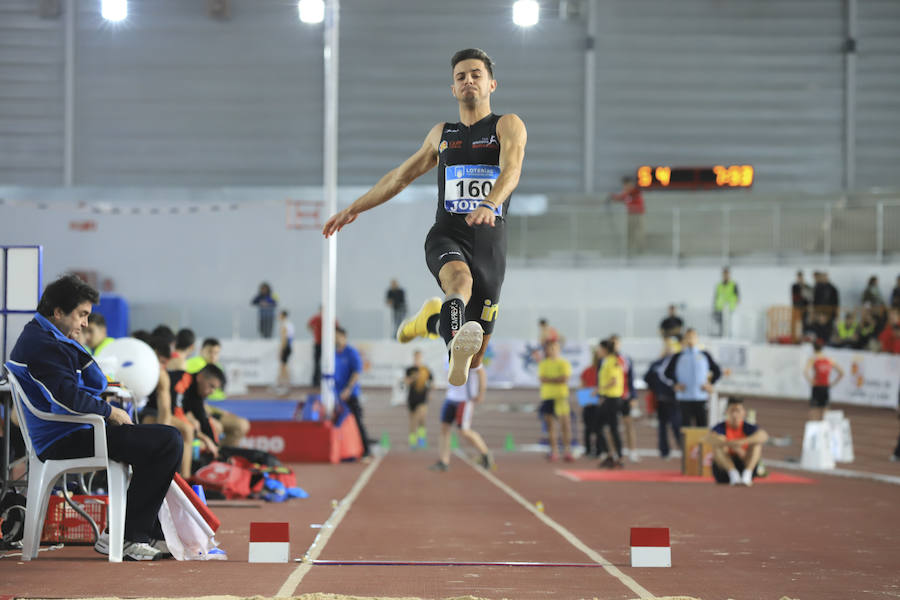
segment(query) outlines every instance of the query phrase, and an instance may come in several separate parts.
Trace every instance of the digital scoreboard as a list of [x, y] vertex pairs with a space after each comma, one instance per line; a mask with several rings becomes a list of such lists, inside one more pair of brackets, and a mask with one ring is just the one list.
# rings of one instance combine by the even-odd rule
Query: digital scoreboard
[[750, 165], [733, 165], [727, 166], [719, 165], [704, 167], [687, 167], [653, 166], [644, 165], [637, 168], [636, 181], [639, 188], [646, 189], [675, 189], [680, 190], [748, 188], [752, 186], [754, 177], [754, 168]]

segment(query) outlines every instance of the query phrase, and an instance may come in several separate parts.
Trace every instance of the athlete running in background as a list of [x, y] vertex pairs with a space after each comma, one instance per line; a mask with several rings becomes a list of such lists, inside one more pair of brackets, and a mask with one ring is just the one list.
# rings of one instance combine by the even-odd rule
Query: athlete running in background
[[[844, 375], [843, 369], [830, 358], [825, 356], [823, 352], [824, 342], [817, 340], [813, 343], [814, 353], [805, 366], [803, 375], [812, 387], [810, 403], [809, 419], [814, 421], [823, 420], [824, 412], [827, 408], [830, 401], [830, 387], [837, 384]], [[831, 371], [837, 372], [837, 378], [831, 381]]]
[[492, 457], [483, 439], [478, 432], [471, 429], [471, 422], [475, 405], [483, 402], [486, 391], [487, 378], [485, 370], [479, 366], [471, 369], [478, 376], [460, 386], [448, 385], [445, 401], [441, 413], [441, 430], [439, 446], [439, 460], [428, 469], [442, 472], [448, 470], [451, 450], [451, 428], [454, 424], [459, 428], [461, 436], [475, 447], [480, 454], [479, 465], [488, 470], [492, 470], [494, 466]]
[[460, 386], [466, 382], [469, 368], [480, 365], [496, 320], [499, 296], [505, 273], [507, 237], [505, 222], [511, 194], [519, 182], [527, 137], [524, 123], [516, 114], [496, 115], [491, 112], [490, 97], [497, 87], [491, 58], [479, 48], [458, 51], [451, 59], [452, 75], [451, 90], [459, 105], [459, 123], [437, 123], [429, 132], [420, 148], [399, 166], [389, 172], [372, 188], [343, 210], [330, 217], [322, 230], [327, 238], [354, 221], [361, 213], [390, 200], [417, 178], [437, 166], [438, 202], [435, 223], [425, 239], [426, 263], [445, 294], [444, 299], [428, 299], [417, 314], [403, 322], [397, 332], [398, 341], [405, 343], [415, 338], [439, 334], [447, 344], [450, 355], [449, 383]]

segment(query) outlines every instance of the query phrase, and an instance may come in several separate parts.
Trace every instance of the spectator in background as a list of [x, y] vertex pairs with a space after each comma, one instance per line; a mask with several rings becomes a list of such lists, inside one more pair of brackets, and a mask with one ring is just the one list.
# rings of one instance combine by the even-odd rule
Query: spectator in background
[[[598, 437], [599, 459], [598, 467], [608, 468], [623, 467], [624, 463], [622, 456], [622, 444], [618, 424], [619, 407], [624, 390], [624, 383], [625, 375], [613, 344], [610, 340], [602, 340], [599, 345], [598, 354], [601, 364], [598, 376], [598, 420], [596, 428], [599, 433]], [[607, 439], [604, 427], [609, 428], [610, 443]]]
[[726, 420], [715, 425], [709, 432], [704, 442], [712, 446], [714, 459], [713, 474], [716, 482], [722, 484], [751, 486], [757, 473], [757, 467], [761, 458], [762, 447], [768, 440], [769, 436], [765, 431], [745, 421], [746, 412], [742, 400], [738, 398], [729, 398], [726, 410]]
[[396, 279], [392, 279], [389, 288], [386, 293], [386, 304], [391, 308], [394, 328], [389, 337], [393, 340], [407, 313], [407, 304], [404, 289], [400, 287]]
[[106, 321], [103, 315], [98, 313], [91, 313], [88, 318], [88, 325], [85, 331], [83, 342], [93, 355], [99, 354], [103, 349], [115, 340], [107, 336], [107, 328]]
[[630, 255], [643, 252], [645, 245], [645, 227], [644, 223], [645, 205], [642, 193], [633, 176], [624, 176], [621, 181], [623, 186], [620, 193], [611, 195], [609, 199], [624, 203], [628, 214], [628, 246]]
[[[721, 337], [730, 335], [730, 317], [734, 312], [739, 302], [739, 292], [737, 284], [730, 277], [730, 271], [728, 267], [722, 269], [722, 280], [716, 285], [714, 296], [714, 319], [718, 326], [718, 335]], [[727, 332], [723, 314], [726, 310], [729, 315]]]
[[[803, 375], [811, 387], [809, 420], [818, 421], [824, 419], [824, 413], [830, 402], [830, 388], [838, 383], [844, 377], [844, 371], [837, 363], [822, 352], [824, 345], [817, 341], [813, 344], [814, 354], [807, 362], [803, 371]], [[832, 382], [831, 375], [832, 371], [837, 372], [837, 377]]]
[[[208, 401], [204, 406], [207, 413], [212, 417], [211, 424], [217, 440], [221, 438], [224, 446], [236, 446], [249, 433], [250, 425], [248, 420], [217, 406], [217, 402], [226, 398], [224, 387], [226, 383], [223, 377], [220, 385], [215, 387], [207, 393], [204, 400]], [[213, 338], [207, 338], [203, 340], [199, 354], [187, 360], [185, 364], [185, 371], [192, 375], [200, 372], [208, 365], [216, 366], [220, 371], [225, 372], [219, 362], [222, 348], [220, 340]]]
[[563, 446], [563, 459], [567, 462], [574, 461], [571, 451], [571, 426], [568, 382], [572, 371], [571, 363], [560, 355], [560, 345], [558, 341], [547, 342], [545, 347], [546, 357], [538, 364], [538, 377], [541, 383], [540, 388], [540, 395], [541, 403], [539, 411], [543, 418], [547, 428], [549, 443], [548, 461], [554, 462], [558, 459], [556, 430], [555, 423], [558, 422]]
[[872, 313], [872, 311], [869, 307], [865, 306], [861, 310], [861, 314], [859, 323], [856, 349], [877, 351], [878, 347], [877, 334], [877, 322]]
[[313, 350], [314, 362], [312, 379], [311, 383], [312, 387], [319, 387], [321, 379], [322, 327], [322, 308], [320, 304], [318, 312], [309, 319], [307, 323], [307, 328], [312, 334], [314, 346]]
[[634, 420], [640, 414], [638, 409], [636, 395], [634, 386], [633, 363], [631, 359], [621, 351], [621, 340], [619, 334], [614, 334], [608, 339], [613, 345], [624, 374], [624, 385], [619, 407], [622, 418], [623, 428], [631, 462], [640, 462], [636, 446], [636, 430]]
[[407, 368], [404, 379], [408, 391], [407, 404], [409, 415], [409, 428], [408, 443], [410, 449], [424, 449], [427, 445], [427, 432], [426, 427], [428, 403], [428, 396], [434, 380], [432, 372], [423, 362], [421, 350], [415, 350], [413, 354], [413, 365]]
[[342, 328], [336, 325], [335, 334], [335, 365], [334, 378], [335, 392], [355, 417], [361, 439], [363, 451], [362, 460], [367, 463], [371, 457], [368, 436], [362, 417], [363, 413], [360, 398], [361, 393], [359, 382], [363, 367], [362, 359], [357, 349], [347, 343], [347, 332]]
[[260, 284], [257, 294], [251, 301], [252, 305], [257, 306], [259, 319], [258, 324], [259, 332], [261, 337], [267, 339], [272, 337], [275, 316], [275, 312], [278, 301], [277, 297], [273, 292], [270, 285], [265, 282]]
[[809, 307], [812, 301], [812, 287], [805, 282], [803, 271], [797, 271], [795, 283], [791, 287], [792, 314], [791, 323], [791, 330], [792, 340], [797, 344], [802, 338], [803, 332], [805, 327], [808, 322], [808, 313]]
[[871, 276], [865, 289], [862, 294], [861, 301], [862, 304], [867, 304], [873, 307], [884, 306], [884, 301], [879, 288], [877, 276]]
[[[599, 404], [595, 401], [588, 403], [584, 403], [582, 410], [582, 421], [584, 428], [584, 456], [589, 457], [600, 457], [600, 439], [602, 432], [599, 428]], [[591, 391], [595, 396], [598, 385], [598, 373], [600, 366], [600, 360], [597, 348], [592, 348], [592, 362], [581, 372], [581, 387]]]
[[549, 325], [546, 318], [541, 318], [538, 323], [539, 327], [539, 342], [541, 349], [546, 357], [547, 347], [550, 343], [558, 342], [562, 348], [564, 341], [555, 328]]
[[858, 343], [858, 326], [853, 311], [846, 311], [843, 319], [837, 322], [832, 333], [830, 345], [839, 348], [855, 348]]
[[161, 324], [152, 330], [151, 335], [162, 339], [165, 343], [169, 345], [170, 351], [170, 355], [175, 351], [176, 337], [172, 329], [166, 325]]
[[662, 458], [668, 458], [670, 450], [669, 445], [669, 430], [670, 428], [677, 447], [681, 450], [681, 416], [672, 381], [666, 378], [664, 374], [671, 357], [682, 349], [676, 338], [668, 338], [664, 343], [662, 356], [650, 365], [644, 377], [650, 391], [654, 394], [656, 401], [658, 424], [658, 447]]
[[828, 320], [828, 315], [824, 312], [814, 312], [811, 322], [807, 325], [805, 339], [811, 342], [819, 341], [823, 344], [830, 344], [834, 329], [833, 325]]
[[175, 342], [175, 349], [164, 368], [168, 370], [185, 370], [187, 359], [195, 352], [195, 344], [196, 338], [195, 334], [191, 329], [183, 328], [177, 332]]
[[665, 339], [674, 336], [681, 336], [683, 332], [684, 321], [676, 314], [676, 306], [672, 303], [668, 308], [668, 315], [660, 322], [660, 334]]
[[279, 367], [276, 385], [279, 393], [286, 396], [290, 391], [290, 374], [288, 366], [288, 362], [292, 352], [292, 347], [295, 336], [295, 328], [292, 322], [288, 320], [288, 310], [282, 310], [279, 315], [280, 326], [279, 327], [280, 346], [279, 359]]
[[815, 313], [825, 314], [830, 329], [832, 327], [838, 315], [838, 308], [840, 304], [838, 291], [835, 287], [829, 280], [827, 273], [823, 272], [816, 272], [815, 277], [815, 284], [813, 290], [813, 309]]
[[890, 299], [890, 308], [895, 309], [900, 309], [900, 276], [898, 276], [896, 280], [896, 284], [892, 291]]
[[900, 354], [900, 315], [897, 310], [892, 309], [888, 315], [888, 321], [878, 338], [880, 343], [882, 352], [896, 354]]
[[683, 426], [706, 427], [708, 423], [707, 403], [714, 384], [721, 376], [721, 370], [708, 351], [698, 348], [698, 338], [696, 330], [689, 328], [684, 335], [683, 349], [672, 357], [664, 372], [665, 377], [674, 382], [674, 388], [681, 412]]

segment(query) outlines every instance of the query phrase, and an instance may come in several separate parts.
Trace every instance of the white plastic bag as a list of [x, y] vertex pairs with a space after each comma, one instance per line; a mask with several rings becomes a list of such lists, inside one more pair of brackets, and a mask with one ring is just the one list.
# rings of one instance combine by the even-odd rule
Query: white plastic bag
[[829, 424], [825, 421], [807, 421], [805, 427], [802, 450], [801, 466], [805, 469], [818, 470], [827, 470], [836, 467], [832, 451], [831, 432]]
[[177, 484], [173, 480], [162, 504], [158, 515], [168, 549], [176, 560], [220, 560], [228, 558], [217, 546], [213, 531]]

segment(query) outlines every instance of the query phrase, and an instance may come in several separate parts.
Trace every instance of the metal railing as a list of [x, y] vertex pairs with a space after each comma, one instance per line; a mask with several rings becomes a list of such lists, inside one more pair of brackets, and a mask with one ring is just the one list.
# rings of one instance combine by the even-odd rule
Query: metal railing
[[629, 237], [628, 216], [621, 207], [599, 204], [595, 207], [553, 207], [545, 213], [534, 215], [509, 215], [509, 259], [526, 263], [549, 262], [572, 265], [637, 260], [642, 262], [676, 264], [698, 261], [781, 263], [796, 257], [807, 260], [812, 256], [827, 263], [837, 256], [884, 263], [900, 253], [900, 200], [881, 200], [863, 205], [847, 205], [841, 202], [791, 204], [786, 203], [751, 206], [731, 204], [661, 208], [651, 205], [643, 217], [644, 240]]

